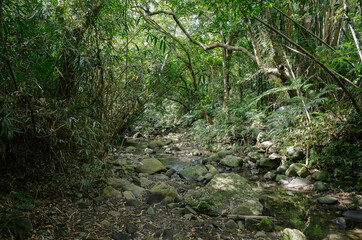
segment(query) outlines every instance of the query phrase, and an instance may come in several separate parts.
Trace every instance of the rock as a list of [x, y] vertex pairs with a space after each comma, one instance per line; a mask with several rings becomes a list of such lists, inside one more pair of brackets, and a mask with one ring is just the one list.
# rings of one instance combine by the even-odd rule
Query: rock
[[138, 172], [152, 174], [162, 171], [166, 171], [166, 167], [158, 160], [154, 158], [146, 158], [136, 167], [136, 171]]
[[284, 174], [288, 168], [289, 166], [284, 164], [282, 165], [280, 165], [276, 170], [276, 172], [280, 174]]
[[133, 137], [134, 139], [138, 138], [142, 138], [144, 136], [139, 132], [138, 132], [134, 134]]
[[208, 164], [205, 166], [208, 170], [208, 172], [212, 174], [212, 176], [214, 176], [220, 172], [213, 166], [214, 165]]
[[184, 210], [184, 214], [190, 213], [196, 215], [197, 215], [196, 211], [194, 209], [187, 205]]
[[123, 158], [120, 158], [116, 159], [113, 163], [112, 161], [113, 165], [120, 166], [126, 166], [127, 164], [127, 159]]
[[168, 181], [169, 179], [169, 177], [167, 175], [163, 174], [158, 174], [154, 175], [154, 177], [156, 181], [161, 181], [159, 182], [164, 181]]
[[239, 228], [238, 224], [233, 220], [229, 219], [231, 220], [228, 220], [225, 224], [225, 226], [227, 229], [234, 230]]
[[294, 163], [292, 164], [291, 164], [287, 170], [286, 169], [285, 175], [289, 177], [292, 177], [297, 176], [297, 172], [302, 168], [305, 167], [304, 164], [298, 163]]
[[261, 239], [263, 239], [267, 237], [268, 236], [264, 233], [266, 232], [260, 231], [259, 231], [253, 236], [257, 239], [263, 238]]
[[194, 156], [201, 156], [202, 154], [198, 149], [194, 149], [192, 150], [191, 151], [191, 155]]
[[265, 232], [270, 232], [274, 230], [275, 226], [274, 222], [272, 220], [268, 219], [263, 219], [259, 222], [258, 229]]
[[263, 157], [263, 154], [256, 152], [249, 152], [246, 159], [251, 161], [255, 163], [256, 161]]
[[304, 166], [298, 170], [297, 173], [298, 176], [304, 178], [308, 176], [309, 174], [310, 176], [310, 173], [308, 169]]
[[145, 148], [144, 151], [146, 154], [151, 154], [155, 152], [153, 149], [149, 148]]
[[312, 176], [312, 178], [318, 181], [323, 181], [327, 180], [328, 176], [328, 173], [327, 172], [322, 170], [323, 171], [318, 171], [313, 173]]
[[136, 151], [137, 150], [136, 147], [132, 146], [128, 146], [125, 151], [127, 152], [125, 153], [132, 153]]
[[107, 187], [103, 189], [102, 196], [103, 197], [109, 199], [109, 198], [118, 197], [118, 198], [122, 197], [122, 196], [121, 192], [115, 189], [111, 186], [107, 186]]
[[279, 165], [279, 160], [275, 160], [268, 158], [262, 157], [261, 159], [260, 157], [259, 165], [260, 167], [264, 167], [273, 168]]
[[347, 211], [342, 214], [343, 216], [357, 221], [362, 222], [362, 210], [350, 210], [352, 211]]
[[283, 230], [283, 240], [307, 240], [306, 236], [300, 231], [296, 229], [291, 229], [287, 228]]
[[231, 155], [234, 153], [231, 151], [224, 150], [220, 151], [216, 154], [218, 157], [220, 159], [224, 158], [229, 155]]
[[313, 190], [318, 191], [316, 192], [320, 192], [328, 190], [328, 189], [323, 182], [319, 181], [318, 181], [314, 183], [313, 186]]
[[100, 224], [104, 227], [107, 228], [109, 228], [111, 227], [111, 223], [107, 220], [103, 220], [103, 222], [102, 220]]
[[108, 178], [107, 182], [108, 184], [113, 186], [120, 187], [125, 191], [130, 191], [137, 197], [139, 197], [144, 191], [145, 193], [145, 189], [134, 184], [125, 179], [119, 178]]
[[242, 221], [238, 221], [237, 224], [238, 222], [238, 226], [240, 230], [245, 231], [245, 227]]
[[220, 160], [220, 163], [227, 166], [233, 167], [237, 167], [242, 165], [242, 159], [239, 157], [231, 155], [229, 155]]
[[288, 178], [288, 177], [284, 175], [280, 175], [278, 174], [275, 179], [278, 183], [279, 181], [283, 180], [287, 180]]
[[274, 153], [270, 154], [268, 158], [271, 160], [276, 161], [281, 161], [282, 160], [282, 156], [278, 154]]
[[205, 166], [197, 164], [191, 164], [193, 165], [188, 165], [183, 168], [180, 172], [180, 175], [184, 177], [184, 178], [189, 180], [192, 179], [196, 180], [197, 179], [200, 177], [204, 176], [207, 172], [208, 174], [208, 170]]
[[264, 180], [274, 180], [276, 176], [277, 175], [273, 172], [269, 172], [271, 171], [268, 172], [263, 176]]
[[294, 146], [288, 146], [286, 149], [288, 155], [291, 156], [295, 153], [295, 151]]
[[149, 207], [147, 210], [147, 214], [151, 215], [155, 215], [155, 211], [153, 207]]
[[341, 233], [337, 233], [335, 234], [331, 234], [327, 235], [327, 237], [323, 240], [350, 240], [350, 238], [345, 235]]
[[298, 151], [295, 152], [290, 158], [291, 162], [296, 163], [304, 159], [305, 155], [303, 152], [298, 150]]
[[307, 179], [296, 177], [298, 178], [293, 179], [287, 186], [289, 188], [297, 188], [302, 187], [308, 185], [309, 185], [309, 181]]
[[150, 185], [154, 182], [145, 177], [140, 177], [139, 179], [139, 183], [141, 187], [145, 187]]
[[337, 199], [333, 197], [325, 196], [327, 197], [321, 197], [317, 198], [317, 201], [322, 204], [325, 204], [330, 205], [334, 204], [338, 202], [338, 199]]
[[162, 182], [158, 182], [151, 188], [150, 192], [153, 193], [158, 193], [162, 195], [166, 198], [168, 198], [167, 201], [174, 201], [178, 196], [178, 194], [176, 190], [173, 186], [167, 185], [166, 183]]
[[149, 204], [156, 204], [161, 202], [165, 197], [163, 194], [156, 192], [154, 193], [152, 193], [147, 197], [146, 202]]
[[249, 200], [247, 201], [242, 203], [238, 206], [232, 210], [232, 214], [239, 215], [261, 215], [263, 210], [263, 206], [259, 201], [253, 200]]
[[136, 224], [134, 223], [130, 223], [126, 222], [125, 224], [126, 230], [127, 233], [132, 234], [136, 233], [138, 230], [138, 228]]
[[238, 206], [237, 203], [241, 203], [252, 200], [252, 201], [259, 202], [251, 186], [246, 179], [235, 173], [222, 173], [214, 176], [209, 183], [205, 186], [201, 188], [194, 190], [190, 190], [184, 197], [184, 202], [189, 205], [196, 210], [196, 211], [214, 216], [215, 215], [224, 213], [229, 211], [230, 208], [235, 208]]
[[130, 191], [125, 191], [124, 190], [123, 195], [126, 200], [135, 199], [135, 198], [134, 194]]
[[343, 228], [347, 227], [346, 226], [346, 219], [343, 217], [337, 217], [339, 218], [332, 219], [331, 222]]
[[159, 148], [161, 148], [165, 146], [165, 144], [161, 141], [155, 140], [150, 142], [149, 141], [148, 147], [152, 149]]
[[265, 141], [261, 143], [261, 147], [265, 149], [267, 149], [271, 147], [274, 143], [270, 141]]

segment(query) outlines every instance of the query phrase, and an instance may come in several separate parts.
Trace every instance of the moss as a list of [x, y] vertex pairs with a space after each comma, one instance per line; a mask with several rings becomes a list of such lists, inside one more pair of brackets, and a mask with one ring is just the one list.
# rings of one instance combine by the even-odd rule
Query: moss
[[259, 230], [267, 232], [270, 232], [274, 230], [275, 229], [275, 225], [274, 225], [273, 221], [272, 221], [269, 219], [262, 219], [259, 224], [258, 226]]

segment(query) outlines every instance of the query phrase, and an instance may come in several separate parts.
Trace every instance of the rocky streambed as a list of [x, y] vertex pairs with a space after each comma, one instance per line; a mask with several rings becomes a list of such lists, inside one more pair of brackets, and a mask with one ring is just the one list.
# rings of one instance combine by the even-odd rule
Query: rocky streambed
[[[273, 150], [273, 143], [260, 140], [244, 157], [229, 150], [222, 150], [212, 153], [200, 147], [191, 135], [177, 133], [154, 137], [143, 137], [140, 133], [126, 139], [122, 148], [107, 159], [108, 174], [100, 188], [100, 193], [91, 200], [80, 199], [77, 203], [77, 210], [69, 209], [68, 215], [81, 220], [82, 224], [73, 226], [74, 236], [80, 239], [237, 239], [361, 239], [362, 233], [361, 195], [354, 193], [347, 193], [333, 188], [323, 180], [323, 174], [306, 168], [300, 161], [304, 154], [290, 148], [285, 156]], [[96, 226], [98, 231], [91, 230], [86, 225]]]

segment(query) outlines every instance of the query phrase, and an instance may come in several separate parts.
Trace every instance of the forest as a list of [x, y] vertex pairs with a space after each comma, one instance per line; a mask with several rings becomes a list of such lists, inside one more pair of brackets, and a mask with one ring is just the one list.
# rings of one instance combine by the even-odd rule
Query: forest
[[0, 0], [0, 239], [135, 239], [206, 240], [210, 239], [357, 240], [362, 238], [362, 126], [362, 27], [361, 0], [203, 0]]

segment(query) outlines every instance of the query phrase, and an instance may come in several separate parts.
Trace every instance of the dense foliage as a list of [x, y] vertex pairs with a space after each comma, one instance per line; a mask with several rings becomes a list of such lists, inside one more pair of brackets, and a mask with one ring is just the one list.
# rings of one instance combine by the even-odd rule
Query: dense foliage
[[[100, 160], [118, 144], [131, 124], [136, 121], [142, 122], [151, 117], [163, 124], [175, 124], [186, 112], [193, 117], [195, 131], [201, 133], [205, 142], [212, 145], [216, 142], [233, 143], [237, 150], [248, 145], [258, 130], [264, 130], [283, 144], [296, 145], [309, 153], [313, 165], [360, 169], [359, 156], [361, 133], [361, 82], [362, 58], [359, 40], [361, 33], [361, 6], [359, 1], [286, 1], [124, 1], [108, 0], [86, 1], [15, 1], [5, 0], [0, 3], [1, 60], [0, 64], [1, 82], [0, 114], [1, 128], [1, 171], [17, 171], [19, 175], [37, 173], [29, 170], [51, 166], [57, 170], [70, 159], [81, 161]], [[339, 159], [346, 152], [351, 148], [356, 150], [349, 159]]]

